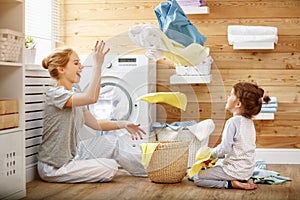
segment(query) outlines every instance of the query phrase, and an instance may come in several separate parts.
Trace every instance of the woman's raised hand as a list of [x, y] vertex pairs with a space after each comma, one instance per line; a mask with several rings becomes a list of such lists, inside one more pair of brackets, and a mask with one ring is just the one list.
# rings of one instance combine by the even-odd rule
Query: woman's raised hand
[[110, 48], [105, 49], [105, 42], [102, 40], [101, 42], [97, 41], [94, 48], [94, 57], [95, 65], [98, 67], [102, 67], [103, 61], [104, 63], [104, 58], [106, 55], [110, 50]]

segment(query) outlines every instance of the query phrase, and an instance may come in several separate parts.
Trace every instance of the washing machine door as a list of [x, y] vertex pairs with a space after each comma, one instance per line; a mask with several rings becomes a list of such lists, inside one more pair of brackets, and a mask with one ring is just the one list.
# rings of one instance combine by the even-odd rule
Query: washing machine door
[[[130, 121], [134, 118], [136, 118], [137, 106], [134, 107], [136, 109], [133, 109], [133, 101], [131, 96], [128, 91], [124, 86], [124, 82], [122, 80], [115, 77], [102, 77], [102, 80], [100, 92], [98, 100], [95, 104], [91, 104], [87, 106], [89, 110], [96, 119], [112, 120], [117, 121]], [[118, 130], [105, 131], [101, 131], [95, 130], [85, 125], [79, 132], [79, 136], [80, 140], [88, 139], [95, 136], [99, 136], [109, 134], [113, 134], [124, 137], [124, 135], [129, 135], [126, 130], [122, 129]], [[84, 91], [87, 89], [88, 85], [82, 90]]]
[[96, 119], [117, 120], [128, 120], [132, 113], [132, 106], [133, 104], [132, 99], [128, 91], [122, 86], [121, 85], [114, 82], [108, 82], [110, 81], [101, 84], [101, 86], [100, 95], [98, 100], [97, 103], [89, 105], [88, 108], [93, 115], [94, 115]]

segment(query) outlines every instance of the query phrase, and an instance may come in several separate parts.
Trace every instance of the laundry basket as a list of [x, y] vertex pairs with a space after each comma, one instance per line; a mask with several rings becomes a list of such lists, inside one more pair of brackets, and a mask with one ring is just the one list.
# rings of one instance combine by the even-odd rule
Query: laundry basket
[[146, 170], [149, 178], [152, 182], [159, 183], [177, 183], [182, 181], [186, 174], [187, 170], [187, 166], [189, 151], [189, 143], [186, 141], [158, 141], [159, 144], [156, 149], [153, 153], [150, 161], [148, 166]]
[[[207, 146], [208, 146], [209, 137], [201, 141], [197, 139], [195, 135], [189, 130], [181, 129], [175, 131], [169, 128], [161, 128], [159, 129], [155, 129], [155, 131], [151, 133], [151, 138], [155, 138], [157, 142], [158, 141], [175, 141], [173, 140], [180, 141], [187, 141], [189, 145], [189, 155], [188, 162], [187, 166], [190, 167], [195, 163], [196, 157], [196, 153], [200, 147]], [[151, 142], [155, 142], [153, 139]]]
[[196, 154], [199, 148], [206, 146], [208, 146], [209, 138], [210, 134], [212, 133], [215, 128], [215, 127], [214, 123], [212, 119], [205, 119], [207, 120], [203, 120], [196, 124], [196, 125], [202, 129], [198, 129], [197, 132], [201, 137], [202, 138], [196, 137], [197, 136], [193, 133], [192, 133], [189, 127], [191, 127], [192, 126], [188, 126], [185, 128], [181, 127], [176, 130], [174, 130], [168, 127], [156, 128], [150, 133], [150, 138], [151, 136], [152, 140], [156, 139], [156, 141], [174, 141], [172, 140], [181, 141], [188, 141], [189, 143], [189, 152], [188, 167], [191, 167], [195, 162], [196, 158]]

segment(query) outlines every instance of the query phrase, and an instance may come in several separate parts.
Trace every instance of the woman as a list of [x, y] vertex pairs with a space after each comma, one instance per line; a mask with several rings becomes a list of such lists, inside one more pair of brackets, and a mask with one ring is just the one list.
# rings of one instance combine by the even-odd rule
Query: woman
[[[103, 41], [97, 42], [93, 52], [94, 66], [93, 77], [86, 91], [82, 93], [76, 90], [75, 84], [80, 81], [83, 68], [77, 53], [70, 48], [61, 49], [57, 49], [48, 56], [42, 60], [42, 66], [49, 71], [50, 76], [56, 80], [55, 86], [49, 88], [46, 94], [46, 103], [43, 130], [43, 134], [38, 156], [38, 171], [41, 178], [46, 181], [53, 182], [68, 182], [72, 183], [79, 182], [106, 182], [111, 180], [116, 173], [119, 164], [126, 169], [122, 164], [130, 163], [138, 166], [137, 172], [132, 171], [132, 175], [138, 175], [145, 176], [145, 172], [139, 160], [131, 160], [129, 155], [127, 159], [119, 155], [118, 146], [118, 138], [111, 136], [100, 136], [84, 144], [77, 144], [78, 134], [79, 130], [84, 124], [93, 129], [105, 131], [110, 130], [125, 129], [130, 133], [132, 139], [142, 139], [145, 132], [140, 128], [140, 124], [137, 124], [125, 121], [120, 121], [98, 120], [87, 110], [86, 106], [97, 102], [100, 93], [101, 83], [101, 72], [104, 59], [110, 49], [106, 49]], [[87, 145], [92, 141], [104, 150], [100, 151], [92, 152]], [[81, 145], [80, 151], [77, 149]]]

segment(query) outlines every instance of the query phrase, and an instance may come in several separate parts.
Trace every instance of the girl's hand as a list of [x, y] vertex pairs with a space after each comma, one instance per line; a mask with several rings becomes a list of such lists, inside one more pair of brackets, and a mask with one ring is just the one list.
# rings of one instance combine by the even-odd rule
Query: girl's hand
[[131, 123], [127, 123], [125, 126], [125, 129], [131, 134], [132, 138], [132, 140], [138, 140], [138, 138], [143, 139], [142, 135], [146, 135], [146, 132], [142, 129], [140, 128], [140, 124]]
[[94, 48], [94, 57], [95, 65], [98, 67], [102, 67], [103, 61], [104, 63], [104, 58], [106, 55], [110, 50], [110, 48], [109, 48], [105, 50], [104, 51], [105, 46], [105, 42], [103, 41], [102, 40], [99, 44], [99, 41], [97, 41]]

